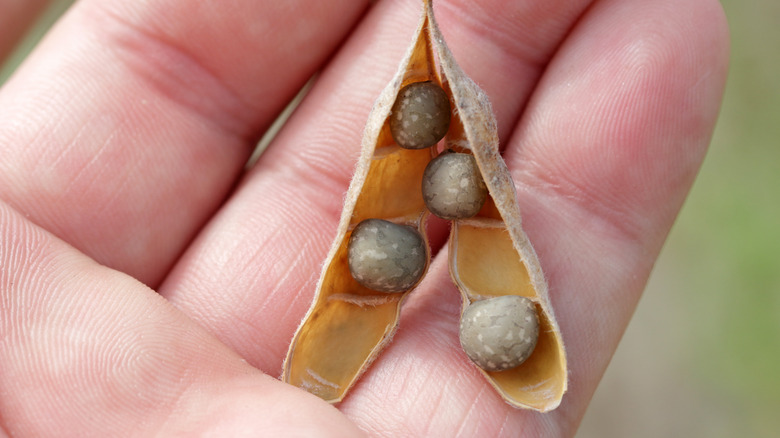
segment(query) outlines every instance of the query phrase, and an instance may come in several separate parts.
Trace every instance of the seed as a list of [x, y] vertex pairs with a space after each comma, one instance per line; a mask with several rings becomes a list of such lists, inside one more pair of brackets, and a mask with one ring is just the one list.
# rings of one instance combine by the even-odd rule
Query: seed
[[517, 367], [529, 357], [535, 348], [539, 334], [539, 322], [535, 306], [528, 298], [510, 295], [477, 301], [468, 306], [461, 317], [460, 330], [460, 341], [464, 350], [472, 361], [487, 371], [502, 371]]
[[367, 288], [383, 292], [401, 292], [409, 289], [416, 284], [423, 275], [427, 262], [426, 244], [420, 233], [414, 228], [379, 219], [366, 219], [358, 224], [353, 231], [348, 244], [348, 261], [350, 272], [356, 281]]
[[481, 209], [487, 198], [487, 189], [473, 156], [465, 153], [445, 153], [432, 160], [427, 166], [424, 172], [422, 182], [422, 192], [424, 201], [428, 209], [437, 216], [447, 220], [468, 218], [476, 215]]
[[451, 111], [449, 98], [442, 88], [431, 81], [410, 84], [401, 89], [393, 105], [389, 123], [392, 136], [396, 143], [400, 146], [407, 149], [422, 149], [432, 146], [442, 139], [448, 131], [451, 117]]

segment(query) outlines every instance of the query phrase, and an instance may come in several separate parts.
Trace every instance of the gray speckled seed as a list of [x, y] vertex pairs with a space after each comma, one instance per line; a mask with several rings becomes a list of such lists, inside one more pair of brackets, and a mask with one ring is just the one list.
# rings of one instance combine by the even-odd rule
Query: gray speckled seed
[[353, 231], [348, 244], [348, 261], [350, 272], [357, 282], [370, 289], [383, 292], [401, 292], [409, 289], [416, 284], [423, 274], [427, 263], [427, 252], [424, 240], [419, 232], [410, 226], [400, 225], [380, 219], [366, 219], [358, 224]]
[[460, 330], [460, 341], [464, 350], [472, 361], [487, 371], [502, 371], [519, 366], [531, 355], [536, 345], [539, 334], [539, 322], [534, 303], [527, 298], [516, 296], [502, 296], [478, 301], [468, 306], [461, 317]]
[[425, 169], [422, 181], [422, 192], [424, 201], [428, 209], [437, 216], [447, 220], [469, 218], [477, 214], [485, 203], [487, 196], [487, 189], [473, 155], [462, 153], [445, 153], [432, 160]]
[[396, 143], [400, 146], [407, 149], [421, 149], [429, 147], [441, 140], [448, 131], [451, 117], [451, 108], [448, 96], [440, 86], [432, 82], [417, 82], [408, 85], [401, 89], [394, 103], [389, 121], [391, 133]]

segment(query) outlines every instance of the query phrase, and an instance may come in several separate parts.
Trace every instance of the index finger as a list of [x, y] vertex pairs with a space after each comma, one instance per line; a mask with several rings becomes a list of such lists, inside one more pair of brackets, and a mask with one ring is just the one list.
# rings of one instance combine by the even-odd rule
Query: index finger
[[105, 265], [128, 273], [154, 287], [198, 229], [216, 209], [233, 186], [260, 134], [344, 37], [367, 3], [359, 1], [214, 1], [154, 0], [139, 2], [86, 0], [78, 2], [0, 91], [0, 147], [4, 156], [0, 166], [0, 197], [35, 222]]

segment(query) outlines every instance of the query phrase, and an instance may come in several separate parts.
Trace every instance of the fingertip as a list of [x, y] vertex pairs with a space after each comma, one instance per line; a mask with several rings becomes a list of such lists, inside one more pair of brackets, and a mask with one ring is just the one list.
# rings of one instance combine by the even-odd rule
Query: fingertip
[[578, 422], [628, 323], [659, 252], [700, 167], [711, 138], [723, 94], [728, 63], [728, 28], [721, 6], [712, 0], [616, 1], [607, 0], [595, 3], [572, 30], [545, 71], [511, 140], [505, 158], [516, 179], [525, 228], [539, 256], [550, 285], [551, 296], [567, 346], [572, 382], [563, 405], [554, 415], [565, 415]]
[[506, 157], [509, 165], [518, 170], [520, 184], [562, 200], [568, 200], [605, 219], [627, 236], [638, 239], [659, 222], [658, 207], [664, 207], [663, 219], [669, 221], [679, 208], [707, 149], [721, 101], [728, 57], [727, 32], [720, 7], [707, 0], [692, 0], [688, 2], [603, 2], [595, 5], [564, 43], [542, 79], [514, 136]]

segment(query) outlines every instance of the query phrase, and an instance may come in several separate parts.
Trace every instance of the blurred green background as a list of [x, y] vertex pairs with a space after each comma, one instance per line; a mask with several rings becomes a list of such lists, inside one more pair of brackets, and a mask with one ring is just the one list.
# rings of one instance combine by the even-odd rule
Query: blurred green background
[[[780, 437], [780, 206], [780, 50], [780, 2], [773, 0], [722, 0], [731, 27], [732, 43], [731, 68], [723, 107], [710, 150], [700, 174], [656, 266], [644, 296], [577, 434], [578, 438], [603, 437]], [[0, 72], [0, 84], [5, 80], [46, 29], [73, 0], [58, 0]]]

